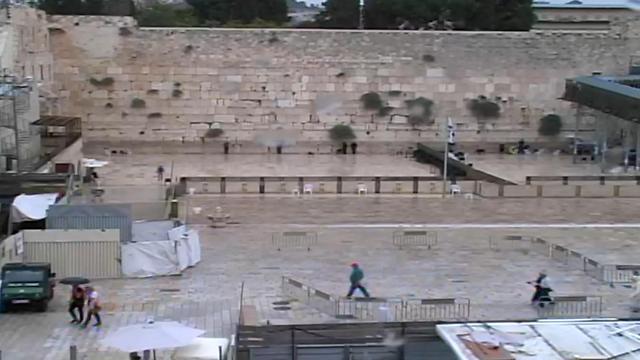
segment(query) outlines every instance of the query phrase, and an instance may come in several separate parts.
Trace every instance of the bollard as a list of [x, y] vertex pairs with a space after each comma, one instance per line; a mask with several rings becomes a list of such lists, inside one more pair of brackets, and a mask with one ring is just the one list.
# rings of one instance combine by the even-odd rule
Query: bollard
[[71, 345], [70, 348], [70, 360], [77, 360], [77, 346], [73, 345]]

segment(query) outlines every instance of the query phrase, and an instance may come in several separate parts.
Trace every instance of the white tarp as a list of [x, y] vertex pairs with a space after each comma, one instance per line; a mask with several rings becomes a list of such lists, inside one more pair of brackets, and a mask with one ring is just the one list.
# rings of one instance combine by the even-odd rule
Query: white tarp
[[180, 274], [182, 270], [195, 265], [200, 261], [200, 256], [201, 252], [200, 248], [199, 235], [196, 230], [189, 230], [185, 236], [184, 227], [178, 227], [168, 231], [168, 240], [137, 242], [128, 243], [122, 245], [122, 272], [125, 277], [135, 277], [140, 278], [158, 276], [164, 276]]
[[169, 239], [177, 242], [177, 254], [180, 266], [180, 271], [190, 267], [194, 266], [201, 261], [201, 251], [200, 247], [199, 234], [196, 230], [190, 229], [185, 233], [185, 225], [177, 227], [168, 232]]
[[55, 204], [57, 198], [59, 194], [55, 193], [47, 193], [45, 194], [27, 195], [23, 194], [16, 197], [13, 202], [11, 211], [12, 221], [13, 223], [26, 221], [41, 220], [46, 218], [47, 210], [51, 205]]

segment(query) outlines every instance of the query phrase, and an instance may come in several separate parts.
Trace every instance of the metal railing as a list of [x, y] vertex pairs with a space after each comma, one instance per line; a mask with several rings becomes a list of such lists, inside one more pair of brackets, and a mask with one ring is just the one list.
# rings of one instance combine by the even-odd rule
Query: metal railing
[[460, 321], [468, 319], [470, 315], [471, 305], [469, 298], [419, 299], [387, 298], [346, 298], [336, 297], [330, 294], [306, 285], [299, 281], [283, 276], [282, 281], [282, 291], [283, 295], [293, 298], [326, 314], [343, 319], [348, 319], [385, 322], [402, 321]]
[[640, 185], [640, 176], [628, 175], [610, 175], [606, 176], [598, 175], [574, 175], [570, 176], [526, 176], [525, 180], [527, 185], [529, 185], [533, 182], [560, 182], [564, 185], [568, 185], [570, 181], [591, 182], [597, 182], [603, 186], [608, 181], [614, 181], [618, 182], [627, 181], [632, 181], [639, 185]]
[[470, 310], [471, 304], [469, 298], [449, 298], [447, 299], [418, 299], [406, 300], [404, 303], [403, 316], [403, 320], [408, 321], [435, 321], [454, 320], [458, 321], [467, 320], [470, 315]]
[[317, 232], [297, 231], [289, 231], [287, 232], [280, 232], [272, 234], [272, 245], [279, 251], [286, 248], [300, 248], [307, 249], [309, 252], [313, 246], [317, 245], [318, 239]]
[[552, 303], [547, 304], [543, 307], [538, 306], [538, 316], [541, 318], [580, 318], [585, 317], [589, 318], [601, 316], [603, 307], [601, 296], [554, 296]]
[[586, 274], [594, 278], [603, 282], [612, 284], [617, 283], [631, 283], [634, 272], [640, 272], [640, 265], [616, 264], [603, 264], [595, 260], [567, 247], [549, 242], [543, 238], [521, 236], [517, 235], [510, 235], [501, 240], [496, 240], [490, 239], [490, 247], [494, 250], [512, 249], [514, 246], [510, 244], [516, 242], [525, 249], [529, 245], [529, 249], [572, 268], [581, 270]]
[[398, 230], [393, 233], [393, 245], [400, 249], [409, 248], [425, 248], [430, 249], [437, 245], [438, 240], [438, 236], [437, 232], [433, 231], [409, 230]]

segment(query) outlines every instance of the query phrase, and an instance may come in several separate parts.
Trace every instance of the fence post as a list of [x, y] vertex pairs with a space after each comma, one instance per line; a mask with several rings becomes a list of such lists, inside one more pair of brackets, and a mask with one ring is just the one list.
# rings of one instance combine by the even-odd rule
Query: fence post
[[525, 181], [526, 181], [526, 185], [531, 185], [531, 176], [526, 176]]
[[380, 194], [381, 186], [381, 178], [379, 177], [375, 177], [375, 183], [374, 188], [375, 186], [375, 192], [376, 194]]
[[568, 176], [563, 176], [562, 179], [562, 185], [568, 185], [568, 180], [569, 182]]
[[222, 194], [226, 193], [226, 177], [221, 177], [220, 180], [220, 193]]
[[338, 176], [337, 179], [336, 186], [336, 190], [337, 194], [341, 194], [342, 192], [342, 177]]
[[414, 194], [418, 194], [419, 188], [419, 182], [418, 177], [413, 177], [413, 192]]
[[70, 360], [77, 360], [77, 347], [75, 345], [71, 345], [69, 351], [70, 349]]
[[265, 192], [265, 179], [264, 177], [260, 177], [259, 180], [259, 192], [260, 194], [264, 194]]

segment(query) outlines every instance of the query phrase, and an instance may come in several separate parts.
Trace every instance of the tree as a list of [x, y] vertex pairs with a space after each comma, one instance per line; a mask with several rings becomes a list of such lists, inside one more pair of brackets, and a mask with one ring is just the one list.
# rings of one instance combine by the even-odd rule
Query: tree
[[360, 0], [327, 0], [323, 3], [324, 9], [317, 17], [316, 20], [321, 27], [351, 29], [358, 28], [360, 15], [360, 6], [359, 4]]
[[[530, 29], [535, 19], [531, 0], [365, 0], [365, 27], [369, 29], [447, 29], [445, 25], [451, 23], [455, 29], [466, 30], [488, 30], [525, 31]], [[317, 25], [322, 27], [345, 28], [357, 28], [359, 23], [359, 0], [326, 0], [325, 9], [317, 19]]]
[[548, 114], [540, 119], [540, 124], [538, 130], [539, 134], [543, 136], [547, 136], [552, 137], [557, 136], [560, 132], [563, 126], [562, 122], [562, 118], [558, 115], [554, 114]]
[[352, 140], [356, 138], [355, 134], [352, 128], [349, 125], [339, 124], [332, 127], [329, 131], [329, 135], [331, 140], [335, 142], [342, 142]]
[[288, 20], [288, 10], [286, 0], [186, 0], [188, 4], [192, 6], [196, 15], [201, 23], [211, 26], [218, 26], [230, 23], [236, 23], [243, 24], [252, 23], [260, 20], [269, 22], [282, 23]]
[[39, 9], [44, 10], [47, 14], [56, 15], [103, 15], [126, 16], [133, 16], [135, 13], [135, 6], [132, 0], [38, 0], [36, 4]]
[[153, 27], [193, 27], [198, 25], [198, 19], [191, 9], [179, 9], [169, 4], [157, 3], [138, 11], [136, 18], [140, 26]]

